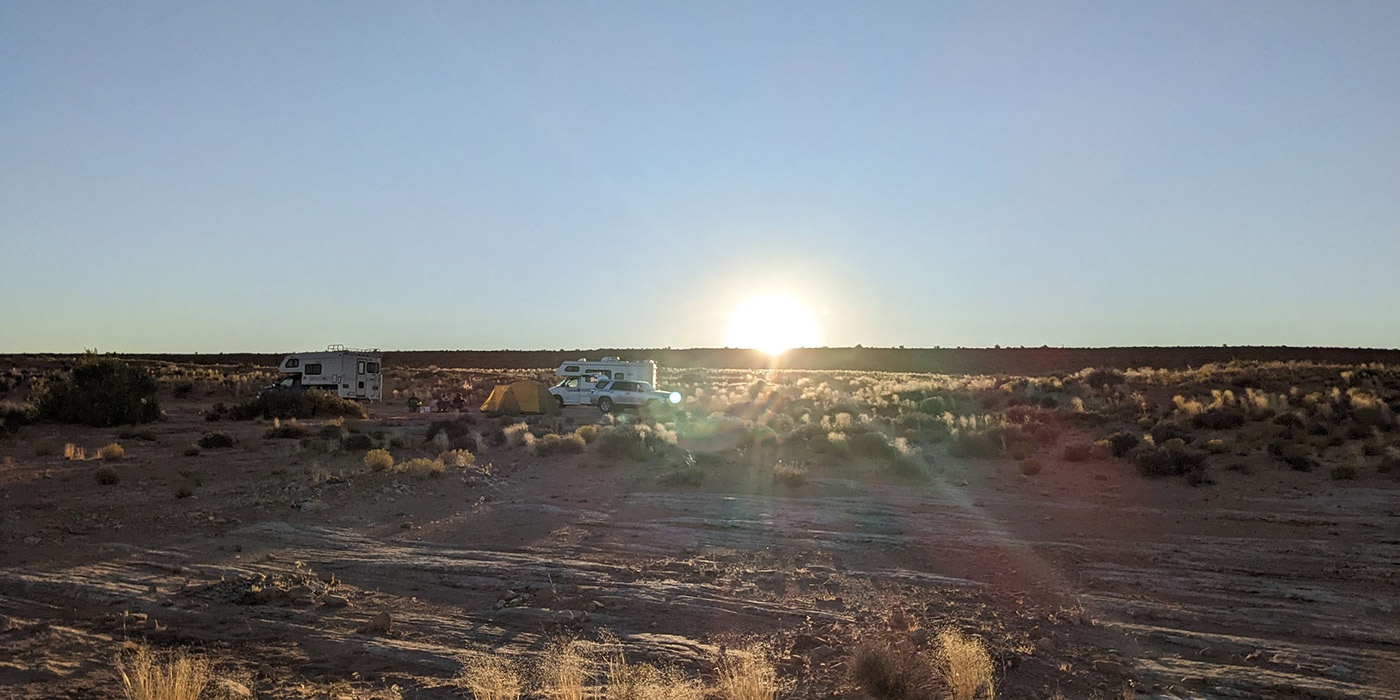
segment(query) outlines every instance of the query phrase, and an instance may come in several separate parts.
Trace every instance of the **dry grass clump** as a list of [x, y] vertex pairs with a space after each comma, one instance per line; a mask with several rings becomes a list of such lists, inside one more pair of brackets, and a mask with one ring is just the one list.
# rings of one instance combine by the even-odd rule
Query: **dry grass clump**
[[234, 438], [228, 434], [220, 431], [215, 431], [204, 435], [196, 442], [199, 446], [205, 449], [227, 448], [232, 447], [235, 443]]
[[394, 458], [387, 450], [381, 449], [371, 449], [365, 454], [364, 463], [371, 471], [385, 471], [393, 468], [394, 464]]
[[984, 643], [978, 638], [966, 636], [953, 629], [946, 629], [938, 634], [934, 658], [934, 668], [937, 675], [946, 687], [950, 700], [990, 700], [995, 698], [994, 666]]
[[607, 700], [702, 700], [704, 692], [700, 684], [673, 670], [664, 670], [648, 664], [632, 664], [627, 662], [620, 648], [606, 658], [604, 671], [605, 685], [602, 696]]
[[124, 448], [118, 443], [112, 442], [97, 449], [97, 456], [104, 461], [116, 461], [122, 459], [125, 454]]
[[86, 457], [85, 449], [72, 443], [65, 444], [63, 454], [65, 459], [72, 461], [84, 461]]
[[440, 476], [445, 470], [445, 465], [443, 461], [435, 459], [423, 458], [415, 458], [400, 465], [398, 471], [405, 473], [420, 479], [424, 478]]
[[504, 427], [502, 430], [505, 440], [505, 446], [511, 447], [532, 446], [536, 438], [530, 431], [530, 427], [528, 423], [521, 422]]
[[469, 691], [473, 700], [519, 700], [522, 696], [522, 687], [521, 676], [515, 665], [507, 659], [495, 655], [476, 658], [466, 664], [458, 680], [458, 685]]
[[211, 666], [207, 660], [181, 651], [165, 654], [157, 654], [146, 647], [138, 647], [135, 651], [117, 658], [116, 664], [125, 700], [198, 700], [212, 679]]
[[778, 692], [777, 678], [775, 669], [761, 646], [753, 646], [746, 649], [726, 654], [720, 661], [715, 689], [717, 697], [721, 700], [774, 700]]
[[588, 685], [590, 681], [589, 660], [576, 641], [564, 640], [556, 643], [547, 650], [540, 661], [538, 669], [540, 684], [540, 694], [552, 700], [585, 700], [589, 695]]
[[919, 656], [897, 649], [888, 642], [867, 640], [858, 645], [853, 653], [849, 668], [851, 681], [869, 695], [880, 700], [920, 700], [933, 697], [933, 681], [929, 666]]

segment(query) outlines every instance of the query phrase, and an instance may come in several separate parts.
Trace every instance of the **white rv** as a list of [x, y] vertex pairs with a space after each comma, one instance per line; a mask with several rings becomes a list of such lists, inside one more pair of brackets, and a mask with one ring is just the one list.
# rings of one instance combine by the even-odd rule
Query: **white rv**
[[657, 365], [653, 360], [622, 361], [615, 357], [605, 357], [600, 360], [590, 361], [585, 358], [562, 363], [554, 373], [564, 379], [549, 390], [561, 407], [568, 405], [589, 405], [591, 394], [597, 382], [604, 380], [616, 380], [641, 381], [656, 385]]
[[321, 389], [349, 399], [379, 400], [382, 396], [381, 357], [378, 349], [359, 349], [347, 348], [342, 345], [331, 345], [324, 351], [306, 352], [290, 354], [284, 357], [279, 366], [279, 371], [285, 376], [270, 388], [279, 389]]

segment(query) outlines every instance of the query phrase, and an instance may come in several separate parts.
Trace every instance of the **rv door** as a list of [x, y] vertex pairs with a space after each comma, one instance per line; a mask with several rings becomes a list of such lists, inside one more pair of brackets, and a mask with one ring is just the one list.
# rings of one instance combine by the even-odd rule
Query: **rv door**
[[367, 362], [363, 359], [357, 359], [356, 364], [354, 382], [355, 380], [354, 396], [361, 398], [367, 397], [367, 381], [369, 380], [367, 370]]

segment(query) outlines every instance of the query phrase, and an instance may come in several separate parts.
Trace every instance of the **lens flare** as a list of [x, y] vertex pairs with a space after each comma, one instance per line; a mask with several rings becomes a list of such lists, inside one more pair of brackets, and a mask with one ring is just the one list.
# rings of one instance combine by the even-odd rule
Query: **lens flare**
[[768, 295], [748, 299], [735, 308], [729, 317], [726, 334], [726, 345], [730, 347], [751, 348], [775, 355], [796, 347], [816, 347], [819, 343], [820, 337], [819, 326], [815, 315], [796, 299], [783, 295]]

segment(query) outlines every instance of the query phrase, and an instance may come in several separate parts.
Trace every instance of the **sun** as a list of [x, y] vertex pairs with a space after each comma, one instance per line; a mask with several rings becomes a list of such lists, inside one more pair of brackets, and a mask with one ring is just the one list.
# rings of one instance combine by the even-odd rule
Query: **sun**
[[729, 317], [726, 332], [726, 345], [731, 347], [756, 349], [774, 355], [799, 347], [814, 347], [818, 345], [820, 334], [817, 319], [803, 304], [792, 298], [784, 295], [767, 295], [748, 299], [735, 308]]

